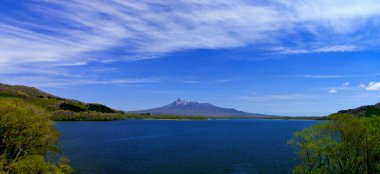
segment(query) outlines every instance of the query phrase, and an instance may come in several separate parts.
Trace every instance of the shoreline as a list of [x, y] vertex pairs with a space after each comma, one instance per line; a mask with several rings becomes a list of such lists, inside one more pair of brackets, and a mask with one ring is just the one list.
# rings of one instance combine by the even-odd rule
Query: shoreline
[[305, 121], [311, 120], [318, 121], [327, 120], [326, 117], [316, 117], [308, 118], [302, 117], [300, 118], [294, 117], [290, 118], [182, 118], [172, 118], [174, 119], [168, 118], [128, 118], [124, 119], [106, 120], [61, 120], [52, 120], [55, 122], [64, 122], [68, 121], [72, 122], [77, 121], [90, 121], [97, 122], [106, 121], [104, 122], [113, 121], [134, 120], [154, 120], [173, 121], [200, 121], [219, 120], [282, 120]]

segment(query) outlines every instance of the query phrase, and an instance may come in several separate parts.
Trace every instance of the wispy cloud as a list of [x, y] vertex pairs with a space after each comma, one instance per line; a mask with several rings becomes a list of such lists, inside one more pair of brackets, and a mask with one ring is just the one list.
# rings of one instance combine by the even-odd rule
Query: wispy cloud
[[215, 84], [222, 83], [226, 83], [233, 82], [238, 80], [238, 78], [231, 78], [229, 79], [224, 79], [214, 80], [210, 81], [210, 83]]
[[55, 66], [83, 66], [88, 64], [88, 62], [84, 61], [80, 62], [67, 63], [55, 64], [53, 65]]
[[225, 79], [209, 80], [180, 80], [177, 82], [192, 84], [214, 84], [227, 83], [236, 81], [239, 80], [235, 78], [231, 78], [229, 79]]
[[[289, 77], [302, 78], [319, 79], [327, 79], [344, 78], [357, 78], [372, 77], [376, 77], [380, 76], [380, 73], [367, 73], [363, 74], [326, 74], [298, 74], [282, 75], [278, 76], [281, 77]], [[346, 82], [341, 85], [343, 86], [350, 86], [350, 83], [348, 82]]]
[[[265, 3], [241, 1], [208, 0], [202, 1], [176, 1], [171, 2], [160, 0], [152, 2], [142, 1], [124, 1], [120, 0], [108, 1], [95, 0], [91, 1], [76, 1], [72, 0], [60, 1], [45, 0], [37, 2], [23, 2], [26, 8], [22, 11], [33, 13], [32, 17], [17, 13], [4, 14], [0, 19], [0, 68], [8, 67], [8, 69], [23, 64], [44, 62], [45, 63], [73, 65], [93, 59], [103, 60], [109, 50], [121, 50], [120, 56], [112, 57], [112, 60], [137, 60], [153, 58], [161, 54], [190, 49], [205, 48], [209, 49], [239, 47], [264, 43], [269, 46], [264, 50], [276, 50], [288, 54], [338, 52], [349, 52], [364, 49], [372, 49], [379, 45], [376, 40], [378, 36], [376, 26], [364, 31], [363, 26], [374, 26], [373, 22], [380, 16], [380, 4], [374, 0], [367, 0], [359, 1], [353, 0], [345, 1], [341, 0], [331, 1], [320, 0], [310, 1], [305, 0], [295, 1], [291, 0], [269, 1]], [[301, 38], [302, 33], [308, 33], [307, 41]], [[294, 38], [290, 42], [289, 37]]]
[[278, 48], [275, 48], [274, 51], [285, 54], [304, 54], [319, 53], [338, 52], [352, 52], [361, 50], [356, 46], [350, 45], [333, 45], [331, 46], [325, 46], [317, 48], [306, 48], [302, 49], [298, 48], [286, 48], [282, 47]]
[[181, 80], [180, 82], [182, 83], [195, 84], [201, 83], [201, 81], [193, 80]]
[[9, 77], [0, 79], [0, 83], [23, 85], [38, 87], [54, 87], [58, 88], [65, 87], [81, 85], [97, 85], [107, 84], [126, 85], [131, 86], [142, 85], [152, 83], [158, 83], [162, 81], [162, 79], [157, 77], [148, 78], [132, 79], [107, 79], [85, 78], [64, 78], [60, 76], [19, 76], [15, 77]]
[[294, 75], [294, 77], [308, 78], [317, 79], [323, 79], [338, 78], [342, 78], [346, 76], [341, 75], [325, 75], [313, 74], [315, 75], [309, 74], [305, 74], [303, 75]]
[[280, 101], [297, 101], [301, 100], [312, 99], [316, 97], [315, 95], [301, 94], [288, 94], [270, 95], [264, 95], [250, 94], [252, 95], [239, 96], [238, 98], [251, 101], [259, 102], [263, 102]]

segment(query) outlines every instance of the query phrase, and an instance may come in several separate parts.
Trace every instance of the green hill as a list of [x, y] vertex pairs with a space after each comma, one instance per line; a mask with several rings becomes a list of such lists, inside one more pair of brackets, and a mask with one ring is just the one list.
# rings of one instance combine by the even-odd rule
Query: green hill
[[95, 103], [86, 103], [75, 100], [62, 98], [52, 95], [35, 88], [26, 86], [18, 85], [9, 85], [0, 83], [0, 98], [16, 98], [21, 99], [26, 102], [40, 107], [48, 111], [51, 115], [52, 119], [56, 121], [77, 120], [90, 120], [97, 121], [95, 120], [104, 121], [111, 120], [134, 119], [207, 119], [204, 117], [173, 116], [165, 115], [155, 115], [137, 114], [127, 113], [120, 110], [116, 110], [104, 105]]
[[341, 113], [350, 114], [357, 117], [367, 117], [376, 116], [380, 116], [380, 103], [376, 103], [378, 104], [372, 105], [363, 106], [353, 109], [351, 109], [338, 111], [338, 113]]
[[106, 106], [101, 104], [91, 103], [86, 103], [74, 100], [61, 98], [47, 93], [35, 88], [26, 86], [16, 85], [12, 85], [0, 84], [0, 98], [18, 98], [23, 100], [31, 104], [36, 105], [46, 110], [51, 113], [53, 120], [110, 120], [125, 119], [126, 115], [123, 111], [118, 111]]

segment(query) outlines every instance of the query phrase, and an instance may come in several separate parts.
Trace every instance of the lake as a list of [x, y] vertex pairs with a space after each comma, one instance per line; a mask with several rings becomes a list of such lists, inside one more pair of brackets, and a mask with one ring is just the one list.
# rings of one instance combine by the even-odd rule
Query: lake
[[295, 149], [286, 144], [293, 133], [318, 122], [317, 121], [275, 120], [218, 120], [196, 121], [148, 120], [122, 120], [124, 121], [96, 122], [75, 121], [71, 122], [56, 122], [55, 126], [62, 134], [60, 141], [60, 147], [66, 157], [70, 158], [72, 165], [75, 169], [75, 173], [103, 174], [108, 173], [116, 174], [120, 173], [137, 174], [145, 173], [152, 174], [223, 174], [290, 173], [296, 163], [295, 156]]

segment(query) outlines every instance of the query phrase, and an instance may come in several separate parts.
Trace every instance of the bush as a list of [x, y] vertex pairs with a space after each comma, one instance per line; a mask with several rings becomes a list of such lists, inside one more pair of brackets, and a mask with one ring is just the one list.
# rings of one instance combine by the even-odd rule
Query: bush
[[61, 103], [60, 105], [60, 109], [65, 110], [67, 110], [75, 112], [80, 112], [88, 110], [85, 108], [83, 108], [79, 106], [69, 103]]
[[98, 104], [88, 104], [88, 110], [93, 111], [105, 113], [114, 113], [116, 112], [112, 109], [104, 105]]
[[50, 171], [49, 166], [50, 168], [50, 164], [49, 163], [45, 161], [44, 157], [40, 155], [30, 155], [32, 156], [27, 156], [22, 158], [15, 163], [13, 164], [15, 173], [30, 174], [35, 174], [40, 173], [42, 174], [47, 173]]
[[1, 172], [8, 173], [47, 173], [43, 171], [52, 170], [53, 163], [48, 162], [44, 158], [49, 153], [53, 153], [58, 151], [57, 142], [59, 135], [58, 131], [52, 126], [53, 123], [50, 119], [50, 115], [44, 110], [36, 106], [24, 102], [20, 99], [4, 98], [6, 99], [0, 99], [0, 147], [0, 165]]
[[380, 173], [380, 117], [360, 118], [354, 117], [348, 114], [336, 114], [329, 117], [333, 120], [332, 121], [324, 122], [305, 129], [300, 132], [296, 132], [289, 143], [295, 146], [298, 150], [297, 155], [301, 162], [294, 168], [294, 173], [342, 173], [346, 174], [355, 173]]
[[56, 121], [76, 121], [80, 120], [97, 121], [106, 121], [117, 120], [121, 120], [126, 118], [126, 115], [118, 113], [111, 113], [91, 112], [76, 112], [60, 110], [52, 113], [52, 119]]

